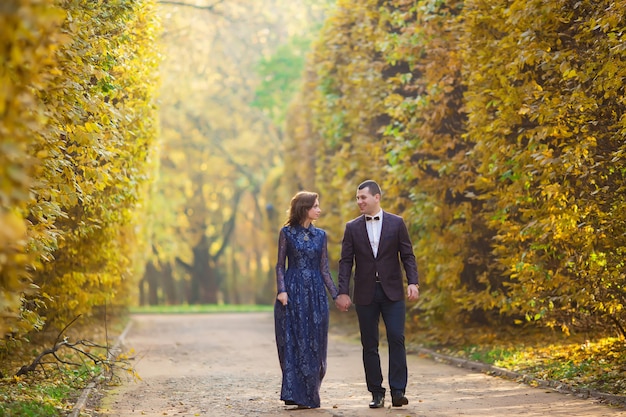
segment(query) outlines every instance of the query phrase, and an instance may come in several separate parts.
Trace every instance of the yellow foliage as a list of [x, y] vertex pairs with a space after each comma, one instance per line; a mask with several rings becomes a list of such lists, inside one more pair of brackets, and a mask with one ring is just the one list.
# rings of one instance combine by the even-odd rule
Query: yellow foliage
[[[0, 230], [3, 235], [0, 239], [0, 314], [3, 318], [0, 322], [0, 335], [17, 330], [18, 312], [24, 291], [30, 293], [30, 283], [27, 269], [32, 268], [37, 256], [41, 256], [37, 242], [37, 232], [28, 228], [26, 205], [30, 198], [29, 189], [32, 184], [31, 172], [37, 167], [35, 159], [27, 150], [37, 142], [39, 133], [46, 122], [45, 108], [37, 101], [35, 88], [49, 88], [47, 72], [55, 66], [54, 53], [57, 47], [58, 26], [62, 17], [60, 10], [51, 6], [51, 2], [42, 0], [7, 0], [0, 11], [0, 41], [3, 64], [0, 68]], [[32, 320], [26, 330], [37, 324]]]
[[144, 216], [144, 203], [155, 160], [156, 120], [153, 103], [155, 74], [157, 59], [154, 48], [158, 32], [151, 1], [130, 3], [51, 0], [7, 0], [0, 10], [0, 38], [6, 63], [0, 69], [0, 301], [0, 335], [11, 331], [13, 337], [20, 338], [30, 331], [42, 328], [44, 320], [53, 325], [62, 325], [80, 314], [91, 315], [95, 309], [105, 305], [126, 305], [127, 299], [116, 295], [129, 292], [133, 277], [143, 264], [143, 248], [146, 242], [136, 221]]
[[391, 1], [381, 7], [377, 2], [362, 2], [355, 6], [339, 0], [335, 13], [327, 21], [309, 66], [308, 78], [300, 100], [298, 118], [287, 121], [307, 125], [295, 139], [294, 150], [304, 143], [316, 152], [315, 186], [338, 202], [329, 209], [331, 253], [337, 253], [342, 224], [355, 214], [351, 199], [354, 186], [366, 177], [378, 178], [386, 191], [382, 206], [403, 215], [409, 221], [424, 290], [417, 311], [435, 323], [500, 322], [527, 321], [568, 331], [591, 326], [600, 333], [613, 326], [625, 333], [623, 308], [626, 298], [622, 283], [624, 272], [626, 172], [623, 168], [625, 123], [623, 78], [626, 71], [622, 34], [626, 2], [582, 1], [573, 10], [567, 2], [470, 0], [465, 2]]

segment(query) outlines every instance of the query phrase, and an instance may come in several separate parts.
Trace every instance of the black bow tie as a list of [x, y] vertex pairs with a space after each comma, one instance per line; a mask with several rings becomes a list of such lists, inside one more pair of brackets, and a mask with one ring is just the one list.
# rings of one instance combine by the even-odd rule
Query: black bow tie
[[378, 216], [373, 217], [369, 216], [366, 216], [366, 221], [375, 220], [380, 220], [380, 217]]

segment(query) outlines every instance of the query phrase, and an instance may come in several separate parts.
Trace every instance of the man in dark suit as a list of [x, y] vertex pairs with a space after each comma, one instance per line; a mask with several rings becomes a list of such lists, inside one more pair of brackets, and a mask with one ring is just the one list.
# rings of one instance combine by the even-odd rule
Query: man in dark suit
[[379, 352], [379, 320], [381, 315], [385, 324], [389, 349], [389, 382], [393, 406], [398, 407], [408, 404], [405, 392], [408, 377], [404, 330], [406, 317], [402, 265], [407, 278], [407, 295], [409, 300], [418, 300], [419, 290], [416, 262], [407, 228], [401, 217], [382, 210], [380, 205], [381, 195], [380, 187], [375, 181], [367, 180], [358, 186], [356, 197], [362, 215], [348, 222], [345, 227], [338, 275], [339, 295], [336, 300], [337, 309], [347, 311], [352, 302], [349, 294], [352, 271], [354, 264], [354, 291], [353, 296], [359, 323], [367, 388], [373, 394], [369, 408], [384, 408], [385, 389], [382, 385], [383, 380]]

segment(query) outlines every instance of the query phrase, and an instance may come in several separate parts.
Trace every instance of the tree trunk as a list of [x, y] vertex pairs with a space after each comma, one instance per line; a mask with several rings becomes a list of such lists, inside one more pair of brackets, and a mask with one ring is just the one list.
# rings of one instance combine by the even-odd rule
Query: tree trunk
[[147, 302], [148, 305], [158, 305], [159, 303], [158, 297], [159, 277], [159, 272], [155, 265], [153, 261], [147, 263], [144, 275], [144, 280], [148, 287], [147, 292], [147, 300], [144, 300], [146, 296], [142, 285], [142, 293], [144, 293], [143, 298], [144, 298], [143, 302]]
[[161, 274], [164, 293], [168, 305], [175, 305], [179, 304], [180, 300], [178, 294], [176, 290], [176, 286], [173, 275], [173, 269], [171, 264], [172, 263], [168, 262], [161, 266]]
[[203, 236], [193, 250], [193, 263], [191, 273], [191, 285], [190, 304], [206, 303], [211, 304], [216, 304], [218, 299], [217, 294], [218, 287], [216, 272], [212, 267], [210, 261], [211, 261], [209, 252], [207, 236]]

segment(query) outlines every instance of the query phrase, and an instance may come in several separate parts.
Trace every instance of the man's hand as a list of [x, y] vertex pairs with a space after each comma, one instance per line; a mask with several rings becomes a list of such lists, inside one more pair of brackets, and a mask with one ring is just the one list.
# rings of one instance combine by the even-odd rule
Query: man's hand
[[335, 300], [336, 307], [337, 307], [339, 311], [344, 311], [342, 312], [348, 311], [348, 309], [352, 303], [350, 297], [346, 294], [340, 294]]
[[416, 301], [419, 297], [419, 289], [417, 285], [413, 284], [409, 284], [407, 290], [408, 299], [411, 301]]
[[277, 295], [277, 300], [281, 302], [283, 306], [286, 306], [288, 303], [288, 296], [287, 292], [282, 292]]

